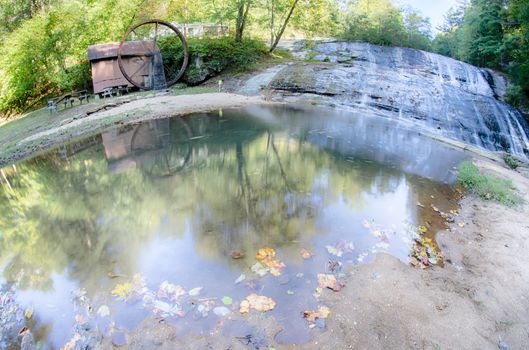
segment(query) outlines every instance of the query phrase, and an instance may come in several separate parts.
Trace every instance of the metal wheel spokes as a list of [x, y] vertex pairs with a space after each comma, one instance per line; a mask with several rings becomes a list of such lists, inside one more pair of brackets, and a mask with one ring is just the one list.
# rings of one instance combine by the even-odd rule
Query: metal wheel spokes
[[118, 48], [118, 63], [123, 76], [133, 85], [143, 90], [164, 89], [173, 85], [183, 76], [189, 61], [189, 51], [184, 35], [173, 25], [167, 22], [159, 20], [150, 20], [138, 24], [130, 28], [122, 39]]

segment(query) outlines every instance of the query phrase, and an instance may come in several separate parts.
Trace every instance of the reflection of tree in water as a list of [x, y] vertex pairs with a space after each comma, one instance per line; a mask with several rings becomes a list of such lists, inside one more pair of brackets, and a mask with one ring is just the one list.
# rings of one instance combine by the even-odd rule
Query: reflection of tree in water
[[[249, 252], [261, 245], [279, 246], [303, 239], [318, 232], [314, 220], [324, 207], [340, 196], [346, 198], [351, 206], [362, 206], [362, 193], [376, 188], [377, 192], [391, 191], [402, 175], [376, 165], [350, 163], [339, 157], [320, 150], [301, 138], [296, 139], [283, 132], [274, 132], [241, 116], [230, 118], [198, 116], [189, 121], [194, 137], [190, 161], [182, 171], [162, 178], [152, 175], [141, 166], [118, 172], [109, 171], [109, 163], [138, 156], [132, 149], [121, 157], [112, 158], [113, 153], [101, 145], [93, 146], [65, 160], [55, 154], [25, 162], [7, 173], [12, 191], [5, 184], [0, 191], [0, 255], [0, 264], [9, 266], [3, 273], [7, 281], [14, 281], [22, 273], [21, 287], [45, 289], [51, 288], [51, 274], [67, 270], [70, 278], [81, 282], [89, 292], [110, 289], [114, 282], [106, 277], [110, 274], [133, 275], [137, 270], [137, 259], [142, 249], [156, 232], [176, 238], [184, 233], [187, 223], [191, 224], [198, 254], [211, 258], [223, 258], [233, 249], [243, 249]], [[151, 150], [146, 147], [141, 152], [148, 155]], [[160, 123], [156, 128], [164, 130]]]

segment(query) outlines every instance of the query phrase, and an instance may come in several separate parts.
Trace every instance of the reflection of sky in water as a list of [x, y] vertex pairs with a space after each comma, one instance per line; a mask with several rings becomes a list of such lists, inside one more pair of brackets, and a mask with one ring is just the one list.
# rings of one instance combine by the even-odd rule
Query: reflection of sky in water
[[[14, 196], [0, 191], [0, 195], [17, 198], [16, 205], [4, 207], [7, 217], [0, 221], [0, 233], [7, 232], [1, 246], [16, 250], [9, 255], [0, 253], [0, 266], [7, 266], [13, 256], [18, 255], [4, 272], [4, 280], [12, 282], [18, 270], [44, 269], [42, 281], [26, 280], [16, 299], [24, 307], [33, 306], [35, 315], [29, 324], [36, 336], [55, 348], [62, 346], [73, 335], [74, 310], [72, 304], [72, 290], [85, 288], [95, 307], [108, 304], [118, 327], [133, 329], [148, 315], [138, 303], [116, 302], [109, 294], [115, 285], [129, 280], [135, 273], [145, 276], [149, 288], [155, 291], [164, 280], [189, 289], [204, 286], [203, 298], [230, 296], [238, 303], [252, 291], [233, 282], [244, 272], [250, 281], [254, 277], [249, 269], [255, 262], [255, 250], [267, 246], [273, 247], [287, 266], [280, 278], [269, 276], [255, 280], [256, 291], [273, 298], [279, 304], [270, 314], [292, 330], [292, 341], [308, 340], [309, 331], [304, 319], [291, 317], [319, 304], [312, 296], [317, 284], [316, 274], [326, 272], [330, 258], [346, 264], [371, 261], [375, 252], [388, 252], [407, 262], [410, 236], [408, 224], [417, 225], [432, 220], [416, 205], [420, 200], [426, 207], [435, 193], [436, 205], [447, 208], [451, 194], [449, 187], [420, 177], [421, 172], [430, 177], [438, 168], [451, 169], [463, 156], [443, 146], [411, 136], [408, 150], [419, 144], [428, 145], [421, 151], [421, 160], [428, 162], [425, 149], [437, 155], [449, 154], [449, 163], [439, 165], [437, 156], [435, 167], [416, 162], [409, 155], [400, 155], [391, 149], [404, 131], [396, 130], [387, 145], [387, 124], [379, 125], [371, 119], [367, 124], [374, 134], [368, 139], [354, 139], [359, 125], [323, 125], [316, 114], [298, 118], [301, 112], [274, 110], [273, 117], [290, 118], [285, 130], [277, 129], [277, 123], [235, 112], [227, 113], [221, 121], [215, 116], [198, 116], [189, 120], [189, 134], [182, 132], [181, 122], [163, 121], [104, 134], [102, 144], [91, 145], [67, 160], [52, 155], [18, 165], [17, 172], [8, 173], [17, 192]], [[207, 330], [219, 319], [214, 314], [202, 320], [190, 313], [185, 319], [175, 320], [184, 329]], [[338, 258], [329, 254], [325, 248], [341, 242], [351, 242], [355, 249]], [[19, 230], [6, 231], [15, 222], [33, 235], [29, 238], [18, 238]], [[304, 262], [298, 253], [301, 247], [316, 253], [313, 259]], [[245, 250], [246, 257], [234, 261], [229, 255], [232, 250]], [[177, 141], [185, 136], [194, 137], [193, 143]], [[451, 176], [445, 172], [439, 175], [443, 182]], [[21, 245], [15, 242], [25, 239], [29, 242]], [[296, 291], [294, 296], [286, 294], [286, 290]], [[38, 288], [39, 282], [52, 287]]]
[[69, 333], [72, 324], [72, 320], [75, 315], [73, 305], [69, 302], [71, 299], [71, 292], [77, 289], [79, 285], [77, 281], [71, 280], [67, 277], [67, 273], [63, 274], [57, 274], [53, 273], [51, 277], [53, 287], [49, 290], [42, 291], [38, 290], [24, 290], [20, 291], [17, 297], [17, 301], [26, 309], [33, 308], [33, 312], [37, 317], [37, 329], [40, 326], [47, 328], [47, 332], [48, 341], [59, 348], [70, 336], [65, 337], [65, 333]]

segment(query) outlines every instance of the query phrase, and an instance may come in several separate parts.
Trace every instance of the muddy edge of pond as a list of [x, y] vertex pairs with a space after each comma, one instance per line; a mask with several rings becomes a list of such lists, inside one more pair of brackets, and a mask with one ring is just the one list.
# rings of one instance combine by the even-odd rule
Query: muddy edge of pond
[[[373, 263], [348, 268], [347, 286], [337, 293], [326, 292], [322, 304], [332, 308], [325, 332], [313, 330], [311, 342], [300, 345], [282, 345], [277, 343], [278, 335], [283, 331], [273, 318], [254, 313], [242, 318], [251, 325], [265, 334], [249, 335], [262, 339], [270, 348], [281, 349], [444, 349], [505, 349], [526, 349], [529, 341], [529, 274], [527, 252], [529, 245], [529, 227], [528, 204], [512, 208], [470, 196], [462, 199], [460, 214], [447, 230], [438, 233], [437, 240], [443, 250], [446, 262], [445, 267], [423, 270], [415, 269], [386, 254], [379, 254]], [[219, 330], [204, 334], [179, 337], [178, 325], [170, 325], [155, 319], [148, 319], [129, 335], [128, 349], [156, 348], [161, 349], [248, 349], [246, 334], [229, 335]], [[525, 168], [523, 175], [483, 158], [474, 158], [474, 163], [482, 170], [511, 179], [525, 201], [529, 203], [529, 177]], [[241, 320], [241, 315], [234, 315], [233, 320]], [[102, 348], [111, 344], [103, 343]]]
[[221, 109], [238, 108], [250, 105], [265, 104], [273, 104], [261, 98], [228, 93], [204, 93], [206, 94], [189, 95], [144, 97], [133, 100], [126, 100], [97, 107], [98, 111], [90, 114], [82, 113], [76, 117], [64, 119], [59, 127], [52, 127], [40, 132], [28, 134], [25, 138], [16, 141], [16, 151], [7, 151], [0, 146], [0, 167], [27, 158], [40, 154], [62, 144], [88, 137], [95, 135], [112, 126], [132, 124], [143, 121], [164, 118], [170, 116], [182, 116], [197, 113], [209, 112]]

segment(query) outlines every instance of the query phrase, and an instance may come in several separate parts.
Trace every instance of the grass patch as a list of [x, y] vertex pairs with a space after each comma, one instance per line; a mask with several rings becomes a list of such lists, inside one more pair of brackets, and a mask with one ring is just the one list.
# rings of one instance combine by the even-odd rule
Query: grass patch
[[171, 95], [192, 95], [209, 93], [213, 93], [218, 92], [218, 88], [209, 86], [195, 86], [197, 87], [193, 87], [181, 88], [171, 89]]
[[468, 191], [477, 195], [486, 200], [493, 200], [508, 206], [512, 206], [523, 202], [523, 200], [517, 193], [512, 181], [487, 174], [482, 174], [475, 165], [469, 162], [463, 162], [459, 167], [458, 182]]

